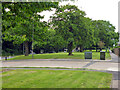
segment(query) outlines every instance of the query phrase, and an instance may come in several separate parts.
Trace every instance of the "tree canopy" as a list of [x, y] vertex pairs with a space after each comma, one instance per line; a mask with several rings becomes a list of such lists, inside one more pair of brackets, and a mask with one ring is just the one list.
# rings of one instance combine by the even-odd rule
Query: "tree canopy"
[[[72, 50], [77, 47], [80, 47], [80, 51], [82, 51], [87, 48], [96, 47], [96, 52], [98, 47], [102, 49], [104, 47], [108, 48], [109, 47], [113, 47], [113, 44], [116, 44], [118, 41], [119, 34], [115, 32], [115, 28], [109, 21], [101, 20], [93, 20], [88, 17], [86, 17], [86, 13], [78, 8], [78, 7], [74, 5], [70, 5], [58, 6], [58, 2], [23, 2], [3, 2], [2, 5], [2, 34], [3, 32], [2, 38], [5, 42], [4, 44], [8, 42], [5, 41], [9, 41], [8, 43], [19, 44], [19, 45], [23, 43], [25, 44], [25, 55], [27, 56], [29, 53], [29, 47], [31, 48], [31, 42], [33, 47], [35, 48], [32, 48], [33, 49], [39, 53], [40, 49], [44, 49], [46, 51], [44, 52], [49, 52], [53, 51], [57, 52], [66, 48], [68, 49], [69, 55], [73, 55]], [[43, 21], [44, 22], [39, 21], [45, 17], [37, 13], [39, 13], [45, 10], [51, 10], [51, 8], [56, 8], [56, 10], [55, 14], [51, 16], [51, 21], [50, 23]], [[33, 44], [32, 41], [33, 41], [35, 42]]]
[[[5, 3], [7, 2], [3, 3], [2, 4], [2, 8], [3, 6], [2, 11], [3, 11], [2, 16], [3, 22], [2, 20], [3, 28], [2, 32], [3, 34], [3, 39], [5, 40], [12, 41], [16, 44], [20, 44], [24, 42], [25, 44], [25, 52], [26, 50], [25, 55], [27, 56], [29, 52], [28, 46], [28, 42], [31, 42], [33, 37], [33, 32], [34, 34], [34, 40], [41, 39], [43, 39], [45, 36], [45, 31], [48, 29], [46, 23], [44, 22], [40, 22], [40, 18], [41, 19], [45, 17], [39, 15], [38, 12], [42, 12], [44, 10], [50, 10], [51, 7], [56, 8], [57, 8], [58, 3], [56, 2], [26, 2], [28, 3], [22, 2], [11, 2]], [[7, 8], [10, 11], [6, 11]]]
[[113, 47], [113, 43], [114, 45], [118, 40], [118, 36], [119, 38], [118, 33], [115, 32], [115, 28], [109, 21], [101, 20], [96, 20], [94, 21], [93, 22], [94, 26], [95, 26], [94, 32], [96, 33], [95, 37], [96, 39], [96, 43], [98, 43], [100, 41], [104, 43], [105, 43], [105, 47], [109, 48], [107, 47]]
[[92, 26], [91, 19], [85, 17], [86, 13], [84, 11], [77, 9], [79, 8], [74, 5], [64, 5], [66, 6], [62, 6], [56, 10], [55, 14], [52, 18], [52, 22], [54, 23], [52, 23], [55, 28], [57, 34], [61, 35], [66, 41], [68, 45], [68, 49], [69, 55], [72, 55], [72, 49], [75, 48], [76, 45], [82, 47], [84, 46], [87, 47], [93, 44], [89, 44], [91, 43], [89, 42], [94, 43], [94, 33], [93, 29], [94, 30]]

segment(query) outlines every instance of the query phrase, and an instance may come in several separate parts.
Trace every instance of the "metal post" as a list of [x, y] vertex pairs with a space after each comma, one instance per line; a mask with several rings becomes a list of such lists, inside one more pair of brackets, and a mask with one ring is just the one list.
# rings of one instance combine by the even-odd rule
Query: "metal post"
[[24, 54], [24, 41], [23, 43], [23, 56]]
[[34, 34], [34, 22], [33, 25], [33, 29], [32, 40], [32, 60], [34, 58], [33, 53], [33, 46]]

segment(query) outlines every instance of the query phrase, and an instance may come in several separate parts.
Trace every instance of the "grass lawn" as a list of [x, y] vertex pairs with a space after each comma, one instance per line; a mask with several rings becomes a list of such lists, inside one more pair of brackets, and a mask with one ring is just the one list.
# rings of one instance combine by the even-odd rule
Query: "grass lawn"
[[32, 70], [34, 69], [30, 70], [23, 69], [19, 70], [13, 70], [7, 71], [2, 73], [2, 87], [5, 88], [110, 88], [112, 78], [112, 74], [102, 72], [86, 71], [82, 71], [74, 70], [76, 71], [70, 70]]
[[[59, 53], [53, 53], [39, 54], [34, 54], [34, 59], [84, 59], [84, 52], [73, 52], [74, 55], [72, 56], [68, 56], [68, 53], [61, 52]], [[7, 59], [10, 60], [14, 60], [27, 59], [32, 59], [32, 55], [26, 56], [22, 55], [18, 55], [20, 56], [16, 56], [15, 58]], [[100, 52], [98, 52], [92, 51], [92, 59], [98, 59], [99, 61], [100, 57]], [[106, 59], [109, 59], [110, 61], [111, 57], [110, 55], [107, 51], [106, 55]]]

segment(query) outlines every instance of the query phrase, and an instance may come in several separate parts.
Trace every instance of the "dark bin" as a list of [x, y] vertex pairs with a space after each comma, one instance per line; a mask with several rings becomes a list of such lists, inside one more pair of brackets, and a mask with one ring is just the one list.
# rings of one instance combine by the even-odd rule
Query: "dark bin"
[[92, 52], [85, 52], [85, 59], [92, 59]]
[[105, 51], [100, 51], [100, 60], [105, 60]]

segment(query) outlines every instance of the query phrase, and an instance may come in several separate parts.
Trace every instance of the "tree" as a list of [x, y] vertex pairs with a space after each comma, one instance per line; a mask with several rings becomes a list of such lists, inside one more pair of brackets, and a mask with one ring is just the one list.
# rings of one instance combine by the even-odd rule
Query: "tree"
[[117, 32], [115, 32], [113, 36], [114, 36], [114, 42], [115, 46], [117, 46], [119, 41], [119, 33]]
[[98, 44], [100, 48], [100, 52], [101, 51], [105, 44], [105, 43], [101, 41], [100, 40]]
[[[28, 46], [29, 42], [32, 42], [32, 37], [33, 37], [32, 35], [34, 34], [34, 40], [43, 39], [45, 37], [45, 33], [44, 32], [48, 29], [45, 23], [46, 22], [40, 22], [40, 19], [44, 18], [38, 14], [38, 12], [42, 12], [44, 10], [50, 10], [51, 7], [56, 8], [58, 4], [57, 2], [38, 2], [40, 3], [36, 2], [27, 2], [29, 3], [21, 2], [7, 2], [9, 3], [3, 2], [2, 5], [3, 6], [2, 11], [3, 11], [2, 16], [3, 22], [2, 20], [3, 25], [3, 29], [2, 31], [3, 35], [3, 39], [7, 41], [13, 41], [14, 44], [20, 44], [24, 42], [25, 44], [25, 56], [28, 56], [29, 52], [29, 50]], [[10, 11], [6, 11], [7, 8]]]
[[78, 9], [76, 6], [72, 5], [66, 5], [64, 6], [59, 6], [61, 7], [57, 9], [54, 15], [53, 17], [52, 15], [52, 23], [56, 31], [56, 34], [61, 35], [67, 43], [68, 47], [69, 56], [70, 55], [72, 55], [72, 50], [75, 46], [75, 42], [77, 39], [75, 38], [79, 37], [77, 35], [79, 32], [78, 24], [79, 20], [79, 18], [81, 18], [85, 16], [85, 12]]
[[99, 29], [97, 20], [93, 20], [92, 22], [94, 23], [92, 23], [94, 27], [94, 32], [95, 44], [92, 45], [96, 47], [96, 53], [97, 51], [98, 46], [99, 48], [98, 44], [100, 40], [99, 36], [98, 38], [99, 34]]
[[22, 54], [23, 49], [21, 48], [23, 48], [22, 45], [23, 44], [18, 45], [14, 44], [11, 42], [2, 40], [2, 56], [15, 55], [16, 55], [20, 54], [18, 55]]
[[66, 45], [65, 41], [64, 40], [60, 35], [56, 35], [56, 34], [55, 30], [51, 29], [46, 32], [46, 36], [42, 41], [38, 41], [34, 43], [34, 47], [38, 49], [38, 50], [42, 49], [40, 50], [44, 50], [44, 52], [52, 52], [53, 51], [58, 52], [58, 51], [63, 49]]
[[54, 35], [56, 36], [50, 38], [50, 42], [53, 46], [53, 50], [58, 53], [59, 50], [61, 50], [66, 47], [66, 43], [62, 36], [58, 35]]
[[109, 21], [100, 20], [97, 20], [93, 21], [93, 23], [94, 27], [95, 25], [95, 30], [94, 28], [96, 35], [95, 33], [95, 37], [96, 41], [95, 39], [96, 45], [97, 47], [98, 44], [96, 43], [100, 42], [100, 41], [105, 43], [105, 47], [108, 48], [108, 47], [112, 47], [114, 43], [113, 40], [114, 38], [117, 42], [118, 38], [118, 34], [115, 32], [115, 28], [112, 24], [111, 25]]
[[88, 48], [92, 46], [95, 42], [94, 33], [94, 26], [92, 24], [92, 20], [89, 18], [83, 17], [81, 17], [77, 20], [79, 21], [78, 24], [78, 32], [75, 34], [77, 34], [76, 37], [77, 35], [76, 40], [77, 47], [80, 47], [80, 51], [82, 52], [84, 48]]

